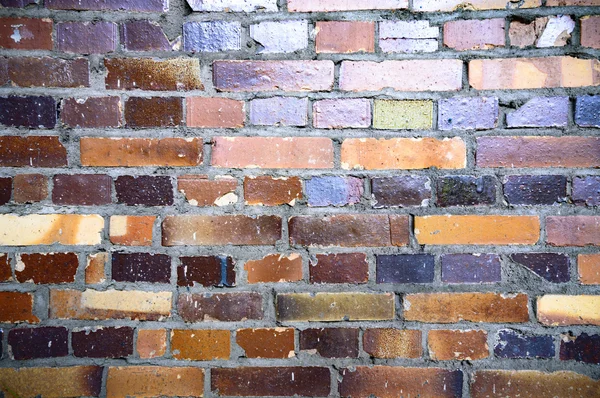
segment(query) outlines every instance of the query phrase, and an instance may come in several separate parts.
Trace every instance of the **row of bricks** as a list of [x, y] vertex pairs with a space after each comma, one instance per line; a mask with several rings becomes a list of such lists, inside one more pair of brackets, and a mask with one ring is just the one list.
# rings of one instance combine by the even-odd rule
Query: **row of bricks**
[[[217, 60], [212, 63], [213, 83], [216, 90], [225, 92], [304, 91], [329, 91], [336, 89], [343, 91], [379, 91], [388, 88], [398, 91], [412, 92], [421, 91], [457, 91], [463, 89], [463, 69], [465, 62], [458, 59], [420, 59], [418, 60], [342, 61], [339, 66], [339, 84], [334, 84], [335, 64], [330, 60], [281, 60], [277, 61], [229, 60]], [[469, 86], [477, 90], [498, 90], [583, 87], [598, 86], [600, 82], [600, 61], [566, 56], [531, 58], [478, 59], [467, 61]], [[140, 90], [179, 91], [203, 90], [204, 86], [200, 74], [200, 60], [196, 58], [175, 58], [163, 60], [156, 60], [149, 58], [106, 58], [103, 63], [107, 73], [105, 77], [105, 88], [111, 90]], [[67, 88], [90, 87], [90, 66], [87, 58], [64, 59], [45, 57], [1, 57], [0, 62], [0, 86], [27, 87], [54, 87]]]
[[[57, 50], [62, 52], [80, 54], [107, 54], [118, 50], [118, 24], [111, 22], [58, 22], [55, 27], [56, 43], [53, 43], [53, 21], [48, 19], [14, 18], [0, 18], [0, 48], [27, 50]], [[183, 46], [179, 38], [170, 43], [159, 24], [146, 20], [123, 22], [120, 31], [120, 39], [124, 51], [177, 51], [182, 49], [187, 52], [222, 52], [242, 50], [243, 27], [240, 22], [219, 21], [187, 22], [183, 23]], [[316, 53], [338, 53], [375, 52], [376, 23], [372, 21], [316, 21], [314, 26], [315, 46]], [[395, 52], [404, 53], [433, 52], [439, 49], [438, 39], [441, 30], [425, 21], [379, 21], [379, 48], [385, 53]], [[506, 46], [505, 20], [501, 18], [480, 20], [459, 20], [443, 23], [443, 43], [446, 47], [461, 51], [497, 48]], [[312, 27], [307, 20], [289, 20], [285, 21], [268, 21], [250, 25], [250, 37], [258, 43], [257, 53], [290, 53], [307, 50], [309, 45], [309, 31]], [[559, 16], [541, 17], [528, 25], [519, 21], [510, 22], [509, 34], [511, 45], [522, 48], [532, 46], [540, 48], [547, 47], [565, 46], [575, 28], [575, 22], [570, 16]], [[586, 16], [581, 19], [581, 47], [600, 48], [600, 16]]]
[[[406, 358], [419, 359], [423, 357], [422, 330], [383, 328], [368, 328], [363, 331], [357, 328], [312, 328], [298, 331], [298, 351], [296, 351], [294, 328], [273, 328], [239, 329], [235, 332], [236, 347], [232, 343], [233, 332], [229, 330], [179, 329], [170, 330], [158, 329], [138, 329], [136, 334], [133, 327], [123, 327], [77, 328], [71, 331], [64, 327], [15, 328], [8, 331], [8, 349], [10, 360], [24, 360], [65, 357], [70, 355], [80, 358], [139, 358], [143, 359], [162, 358], [181, 360], [206, 361], [251, 358], [286, 359], [295, 357], [297, 352], [301, 354], [301, 361], [305, 355], [316, 354], [325, 358], [355, 358], [364, 357], [359, 347], [362, 333], [362, 350], [371, 357], [382, 359]], [[493, 355], [497, 358], [526, 359], [540, 358], [549, 359], [556, 357], [556, 338], [551, 335], [527, 334], [511, 329], [504, 329], [489, 337], [486, 330], [466, 330], [432, 329], [427, 334], [428, 358], [432, 360], [479, 360], [488, 358]], [[578, 336], [564, 334], [560, 336], [559, 359], [600, 364], [600, 335], [590, 335], [583, 333]], [[0, 357], [2, 353], [2, 340], [3, 332], [0, 328]], [[494, 343], [491, 355], [488, 340]], [[167, 336], [171, 339], [167, 350]]]
[[[565, 136], [561, 137], [543, 136], [487, 136], [476, 138], [476, 168], [597, 168], [600, 164], [600, 138], [593, 136]], [[400, 170], [436, 168], [441, 169], [463, 169], [467, 167], [467, 145], [463, 139], [458, 137], [440, 139], [439, 138], [346, 138], [341, 145], [341, 168], [347, 170]], [[334, 169], [334, 140], [325, 137], [228, 137], [213, 137], [210, 165], [219, 168], [246, 169]], [[101, 138], [85, 137], [80, 140], [81, 163], [86, 166], [110, 167], [165, 166], [200, 166], [202, 162], [203, 138], [177, 138], [155, 139], [131, 138]], [[67, 150], [57, 136], [0, 136], [0, 167], [62, 167], [68, 165]], [[133, 177], [122, 177], [123, 183], [135, 186], [149, 180], [159, 183], [171, 185], [169, 177], [144, 176], [137, 179]]]
[[[442, 176], [431, 179], [425, 176], [373, 177], [366, 181], [358, 177], [330, 176], [314, 176], [304, 181], [298, 177], [246, 176], [243, 181], [243, 200], [246, 205], [274, 206], [285, 205], [294, 206], [304, 201], [309, 207], [342, 206], [353, 205], [370, 198], [372, 208], [407, 207], [427, 207], [433, 204], [438, 207], [495, 205], [497, 201], [498, 178], [490, 175], [477, 177], [457, 175], [459, 176]], [[582, 206], [600, 206], [600, 176], [573, 176], [569, 195], [567, 177], [560, 175], [510, 175], [503, 178], [502, 185], [503, 198], [508, 206], [537, 205], [555, 205], [563, 203], [572, 203]], [[58, 174], [53, 176], [51, 202], [56, 205], [77, 206], [92, 206], [112, 204], [113, 178], [104, 174]], [[174, 205], [179, 198], [175, 197], [170, 176], [141, 177], [119, 176], [114, 182], [117, 204], [153, 206]], [[238, 180], [232, 177], [218, 176], [211, 180], [203, 175], [183, 175], [177, 177], [177, 189], [192, 206], [225, 206], [238, 204]], [[49, 196], [48, 177], [41, 174], [18, 174], [14, 177], [0, 177], [0, 206], [13, 202], [17, 204], [45, 202]], [[133, 230], [151, 230], [154, 219], [131, 221]], [[371, 197], [365, 196], [364, 182], [370, 183]], [[121, 219], [113, 217], [115, 223], [121, 223]]]
[[[134, 128], [183, 126], [186, 112], [185, 126], [197, 128], [241, 128], [248, 124], [258, 126], [285, 126], [306, 127], [308, 123], [309, 100], [305, 98], [281, 97], [254, 99], [248, 102], [219, 97], [128, 97], [124, 104], [124, 124], [121, 97], [89, 97], [84, 99], [68, 98], [61, 100], [59, 110], [55, 98], [36, 96], [8, 96], [0, 99], [0, 124], [13, 127], [42, 128], [55, 128], [59, 112], [62, 126], [72, 128], [117, 128], [123, 126]], [[428, 100], [372, 100], [364, 98], [316, 100], [312, 102], [313, 127], [320, 129], [361, 128], [430, 130], [434, 128], [435, 108], [437, 109], [437, 128], [442, 131], [457, 130], [480, 130], [493, 129], [499, 126], [500, 107], [498, 97], [458, 97], [436, 101]], [[506, 115], [506, 127], [511, 128], [538, 127], [568, 127], [571, 109], [569, 97], [535, 97]], [[575, 103], [574, 123], [581, 127], [600, 127], [600, 96], [577, 96]]]
[[[440, 257], [442, 283], [449, 284], [497, 283], [502, 281], [502, 262], [505, 269], [515, 264], [527, 269], [537, 276], [536, 280], [545, 280], [552, 283], [568, 283], [571, 279], [571, 261], [568, 255], [557, 253], [513, 253], [503, 260], [498, 254], [445, 254]], [[117, 282], [171, 283], [172, 258], [164, 254], [111, 252], [111, 264], [108, 265], [109, 254], [103, 252], [87, 255], [85, 270], [85, 284], [102, 284], [107, 281], [106, 270], [110, 269], [111, 280]], [[43, 284], [62, 284], [75, 282], [79, 267], [78, 253], [69, 252], [65, 253], [16, 253], [14, 272], [11, 266], [12, 258], [5, 254], [0, 255], [0, 282], [11, 282]], [[234, 287], [241, 271], [231, 256], [186, 256], [176, 259], [177, 286]], [[309, 260], [309, 282], [313, 284], [363, 284], [369, 281], [369, 264], [366, 253], [337, 253], [333, 254], [317, 254]], [[437, 279], [435, 275], [435, 256], [430, 254], [411, 254], [385, 255], [375, 254], [375, 279], [377, 284], [433, 283]], [[269, 254], [259, 259], [244, 261], [243, 270], [248, 284], [267, 283], [289, 283], [304, 281], [303, 258], [298, 253], [286, 254]], [[583, 285], [600, 285], [600, 253], [577, 255], [578, 278], [577, 282]], [[113, 243], [123, 243], [123, 238], [135, 239], [137, 236], [110, 236]]]

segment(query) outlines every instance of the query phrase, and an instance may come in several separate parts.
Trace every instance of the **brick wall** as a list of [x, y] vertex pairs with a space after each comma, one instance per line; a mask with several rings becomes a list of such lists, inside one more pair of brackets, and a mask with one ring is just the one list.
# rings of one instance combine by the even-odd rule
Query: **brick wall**
[[11, 0], [0, 0], [0, 388], [6, 397], [146, 396], [471, 397], [600, 397], [600, 60], [600, 0], [299, 0]]

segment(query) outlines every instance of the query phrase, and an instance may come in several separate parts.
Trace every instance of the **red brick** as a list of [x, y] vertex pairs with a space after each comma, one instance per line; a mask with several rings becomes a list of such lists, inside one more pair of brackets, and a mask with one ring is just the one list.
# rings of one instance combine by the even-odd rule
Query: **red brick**
[[75, 277], [79, 264], [77, 253], [36, 253], [24, 254], [17, 255], [17, 260], [15, 268], [16, 280], [22, 283], [50, 284], [71, 283], [75, 281]]
[[0, 136], [0, 166], [7, 167], [56, 167], [67, 166], [67, 156], [66, 149], [59, 140], [59, 136], [28, 136], [24, 137], [16, 136]]
[[591, 245], [596, 246], [600, 246], [600, 216], [550, 216], [546, 218], [547, 242], [553, 246], [586, 246]]
[[268, 255], [261, 259], [257, 260], [248, 260], [244, 265], [244, 269], [247, 273], [248, 277], [248, 283], [252, 284], [256, 283], [283, 282], [295, 282], [303, 280], [302, 259], [297, 253], [293, 253], [288, 256], [281, 254], [274, 254]]
[[340, 11], [388, 9], [392, 10], [408, 8], [408, 0], [288, 0], [288, 10], [292, 12], [319, 12]]
[[61, 87], [66, 88], [89, 87], [89, 67], [88, 60], [84, 58], [77, 58], [68, 60], [46, 57], [17, 57], [8, 59], [8, 75], [11, 83], [16, 86], [25, 87]]
[[144, 90], [173, 91], [203, 90], [204, 87], [200, 78], [200, 67], [198, 58], [179, 58], [163, 60], [156, 60], [144, 58], [114, 58], [112, 59], [105, 59], [104, 63], [107, 70], [106, 83], [106, 89], [127, 90], [140, 89]]
[[175, 396], [203, 396], [204, 386], [204, 369], [196, 367], [170, 367], [148, 366], [137, 366], [115, 367], [108, 367], [108, 374], [106, 382], [106, 397], [111, 398], [142, 397]]
[[264, 329], [239, 329], [236, 333], [236, 343], [244, 350], [246, 358], [279, 358], [283, 359], [295, 357], [294, 338], [294, 328], [280, 328], [268, 329]]
[[430, 330], [428, 337], [428, 344], [430, 357], [434, 360], [475, 360], [487, 358], [489, 355], [489, 348], [487, 342], [487, 332], [478, 330]]
[[302, 199], [302, 181], [297, 177], [282, 177], [259, 176], [255, 177], [245, 177], [244, 182], [244, 197], [247, 205], [255, 205], [276, 206], [286, 204], [294, 207], [296, 200]]
[[48, 19], [20, 18], [0, 18], [0, 48], [27, 50], [52, 50], [53, 46], [52, 33], [52, 20]]
[[73, 98], [63, 99], [61, 106], [61, 119], [63, 124], [69, 127], [76, 128], [96, 128], [121, 127], [121, 102], [119, 97], [90, 97], [85, 99]]
[[244, 126], [245, 118], [244, 102], [225, 98], [188, 97], [186, 100], [187, 112], [187, 127], [214, 128], [239, 128]]
[[125, 104], [125, 121], [128, 127], [171, 127], [183, 125], [183, 103], [182, 98], [174, 97], [130, 97]]
[[315, 44], [317, 53], [335, 53], [374, 52], [375, 32], [375, 26], [374, 22], [349, 21], [318, 21], [316, 24], [316, 40]]
[[493, 19], [475, 20], [457, 20], [444, 23], [444, 45], [460, 51], [481, 49], [491, 49], [495, 47], [505, 47], [505, 21], [502, 17]]
[[64, 22], [56, 24], [57, 49], [64, 52], [86, 54], [103, 54], [115, 51], [117, 42], [117, 23], [100, 21], [96, 22], [87, 22]]
[[581, 18], [581, 45], [584, 47], [589, 47], [597, 49], [600, 49], [600, 16], [596, 15], [594, 16], [585, 16]]
[[17, 203], [32, 203], [39, 202], [47, 198], [48, 194], [48, 177], [40, 174], [19, 174], [14, 177], [13, 188], [13, 200]]
[[237, 196], [234, 192], [239, 184], [235, 178], [224, 176], [222, 177], [218, 176], [213, 180], [209, 180], [207, 176], [201, 175], [184, 175], [178, 177], [178, 190], [185, 195], [188, 202], [194, 206], [209, 206], [216, 205], [220, 206], [232, 204], [237, 202]]
[[33, 295], [29, 293], [25, 293], [2, 291], [4, 292], [0, 292], [0, 323], [19, 323], [21, 322], [36, 323], [40, 321], [33, 313]]
[[315, 260], [311, 260], [309, 268], [310, 272], [310, 283], [366, 283], [369, 278], [369, 273], [366, 253], [338, 253], [336, 254], [316, 254]]

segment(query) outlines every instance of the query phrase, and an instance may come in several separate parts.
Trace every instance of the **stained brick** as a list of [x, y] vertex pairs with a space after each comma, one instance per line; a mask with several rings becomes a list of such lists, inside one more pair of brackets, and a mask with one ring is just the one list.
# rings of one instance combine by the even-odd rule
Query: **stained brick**
[[235, 285], [236, 275], [233, 259], [231, 257], [219, 256], [200, 256], [196, 257], [180, 257], [181, 265], [177, 266], [178, 286], [193, 286], [197, 284], [206, 287], [231, 287]]
[[317, 21], [315, 29], [316, 33], [315, 45], [317, 53], [339, 53], [374, 52], [375, 32], [375, 22], [353, 21]]
[[503, 329], [498, 332], [498, 339], [494, 349], [495, 356], [501, 358], [509, 358], [513, 359], [522, 358], [553, 358], [555, 355], [554, 338], [549, 335], [529, 335], [510, 329]]
[[238, 184], [236, 179], [225, 176], [222, 177], [218, 176], [213, 180], [209, 180], [207, 176], [199, 175], [184, 175], [178, 177], [177, 184], [178, 190], [184, 194], [189, 204], [196, 206], [209, 206], [216, 205], [221, 206], [231, 204], [237, 202], [237, 196], [234, 192]]
[[588, 295], [544, 295], [537, 298], [537, 315], [539, 322], [547, 326], [570, 325], [600, 325], [600, 296]]
[[129, 11], [152, 12], [156, 12], [160, 13], [168, 11], [168, 1], [164, 0], [107, 0], [103, 1], [93, 0], [47, 0], [45, 3], [45, 7], [52, 9], [75, 10], [92, 10], [115, 11]]
[[291, 20], [287, 21], [268, 21], [250, 25], [250, 37], [258, 43], [257, 53], [290, 53], [305, 49], [308, 45], [308, 24], [306, 20]]
[[413, 9], [418, 12], [431, 11], [440, 11], [447, 12], [459, 10], [465, 8], [468, 10], [486, 10], [520, 8], [533, 8], [541, 6], [541, 0], [525, 0], [521, 3], [515, 4], [508, 0], [472, 0], [467, 4], [466, 4], [460, 0], [445, 0], [441, 1], [421, 0], [415, 0], [413, 4]]
[[13, 188], [13, 200], [17, 203], [33, 203], [42, 201], [46, 199], [48, 195], [48, 179], [46, 176], [39, 174], [19, 174], [14, 177]]
[[57, 243], [65, 245], [96, 245], [101, 243], [101, 235], [104, 225], [104, 220], [101, 216], [94, 214], [85, 215], [73, 214], [32, 214], [21, 216], [10, 214], [2, 214], [0, 218], [0, 245], [9, 246], [50, 245]]
[[186, 100], [187, 112], [187, 127], [216, 128], [238, 128], [244, 126], [245, 120], [244, 102], [225, 98], [188, 97]]
[[526, 127], [566, 127], [568, 123], [568, 117], [570, 110], [569, 101], [569, 97], [536, 97], [528, 101], [514, 112], [507, 114], [506, 123], [509, 128]]
[[244, 182], [244, 197], [247, 205], [256, 205], [275, 206], [287, 204], [294, 207], [296, 200], [302, 199], [302, 181], [297, 177], [282, 177], [259, 176], [255, 177], [245, 177]]
[[493, 97], [473, 97], [471, 98], [459, 98], [441, 99], [438, 103], [438, 128], [441, 130], [450, 130], [454, 129], [465, 130], [482, 130], [495, 128], [497, 125], [499, 109], [498, 99]]
[[372, 206], [376, 208], [395, 207], [424, 206], [428, 205], [431, 198], [431, 183], [428, 177], [420, 176], [397, 176], [391, 177], [372, 178], [371, 183], [371, 191], [376, 203]]
[[118, 203], [125, 204], [129, 206], [141, 205], [148, 206], [168, 206], [173, 204], [173, 190], [171, 178], [167, 176], [118, 176], [115, 181], [115, 188]]
[[110, 204], [112, 201], [111, 195], [112, 187], [112, 179], [110, 176], [101, 174], [81, 174], [69, 175], [63, 174], [54, 176], [53, 181], [52, 200], [54, 204], [65, 205], [79, 205], [96, 206]]
[[121, 25], [121, 42], [125, 51], [170, 51], [176, 48], [176, 44], [171, 44], [167, 38], [161, 26], [156, 22], [148, 20], [135, 20], [126, 22]]
[[167, 255], [161, 254], [139, 253], [118, 253], [112, 253], [112, 280], [119, 282], [130, 282], [169, 283], [171, 274], [171, 258]]
[[478, 330], [430, 330], [428, 336], [428, 345], [430, 357], [434, 360], [475, 360], [484, 359], [489, 356], [489, 349], [487, 343], [487, 332]]
[[277, 11], [278, 9], [276, 0], [245, 0], [241, 1], [237, 0], [187, 0], [188, 3], [194, 11], [211, 12], [215, 11], [238, 12], [250, 12], [261, 11], [270, 12]]
[[573, 177], [572, 198], [576, 205], [596, 206], [600, 206], [600, 177], [596, 176]]
[[368, 0], [364, 1], [354, 0], [290, 0], [288, 3], [288, 10], [292, 12], [320, 12], [341, 11], [364, 10], [373, 10], [384, 9], [395, 10], [408, 8], [408, 0]]
[[377, 261], [376, 265], [377, 279], [377, 284], [386, 283], [432, 283], [434, 279], [435, 258], [431, 255], [425, 254], [409, 254], [405, 255], [377, 255]]
[[114, 367], [108, 367], [108, 373], [106, 381], [106, 396], [109, 398], [123, 398], [135, 396], [200, 396], [204, 390], [204, 369], [196, 367], [170, 367], [148, 366], [136, 366]]
[[363, 338], [363, 349], [372, 357], [384, 359], [405, 358], [418, 358], [422, 356], [421, 330], [408, 330], [385, 328], [369, 328], [364, 331]]
[[8, 59], [8, 75], [10, 80], [13, 85], [23, 87], [57, 87], [66, 88], [89, 87], [89, 67], [88, 60], [84, 58], [77, 58], [68, 60], [48, 57], [16, 57]]
[[579, 362], [595, 364], [600, 364], [600, 335], [590, 335], [583, 333], [580, 335], [575, 337], [563, 335], [560, 347], [560, 360], [574, 360]]
[[13, 127], [25, 127], [33, 129], [42, 128], [53, 128], [56, 124], [57, 116], [57, 112], [55, 100], [51, 97], [37, 96], [9, 96], [0, 98], [0, 124]]
[[577, 258], [578, 268], [579, 280], [581, 284], [590, 285], [600, 285], [600, 252], [595, 254], [579, 254]]
[[255, 99], [250, 102], [249, 108], [249, 112], [250, 123], [255, 125], [280, 126], [305, 126], [307, 122], [308, 99], [304, 98], [282, 97], [271, 97], [273, 98]]
[[181, 98], [173, 97], [129, 97], [125, 103], [125, 121], [128, 127], [171, 127], [178, 126], [183, 124], [183, 103]]
[[64, 357], [68, 355], [68, 330], [63, 327], [41, 327], [37, 328], [23, 328], [10, 330], [8, 334], [8, 340], [9, 350], [14, 360], [25, 360], [41, 358], [49, 358]]
[[71, 367], [40, 367], [4, 368], [0, 369], [0, 385], [10, 385], [11, 393], [15, 394], [22, 397], [31, 397], [42, 395], [45, 397], [62, 397], [99, 396], [102, 385], [102, 378], [103, 368], [98, 366], [75, 366]]
[[252, 284], [257, 283], [282, 282], [295, 282], [303, 280], [302, 259], [297, 253], [293, 253], [287, 256], [280, 254], [274, 254], [268, 255], [261, 259], [257, 260], [249, 260], [243, 265], [248, 277], [248, 283]]
[[229, 330], [201, 330], [193, 329], [191, 330], [173, 330], [171, 333], [171, 350], [175, 359], [182, 360], [211, 361], [209, 360], [224, 360], [229, 359], [231, 350], [230, 344], [231, 334]]
[[442, 281], [446, 283], [492, 283], [501, 281], [501, 266], [500, 257], [495, 254], [460, 254], [445, 254], [441, 256], [442, 276]]
[[495, 176], [482, 176], [478, 177], [468, 176], [446, 176], [438, 179], [436, 184], [437, 194], [437, 205], [441, 207], [458, 206], [491, 205], [495, 204], [496, 200], [496, 186], [497, 182]]
[[5, 323], [19, 323], [21, 322], [36, 323], [40, 321], [33, 313], [33, 295], [29, 293], [2, 291], [0, 294], [0, 322]]
[[75, 282], [75, 278], [79, 263], [78, 257], [76, 253], [35, 253], [27, 254], [23, 253], [17, 255], [15, 270], [16, 280], [21, 283], [51, 284], [70, 283]]
[[583, 96], [577, 97], [575, 112], [575, 123], [580, 126], [585, 127], [600, 127], [600, 95], [595, 96]]
[[8, 49], [29, 50], [52, 50], [53, 45], [52, 34], [52, 20], [48, 19], [26, 18], [14, 18], [6, 17], [0, 19], [0, 47]]
[[325, 176], [319, 177], [315, 176], [305, 182], [305, 189], [309, 206], [317, 207], [330, 206], [339, 206], [352, 205], [360, 202], [363, 192], [363, 180], [355, 177]]
[[581, 45], [584, 47], [589, 47], [597, 49], [600, 48], [600, 16], [594, 15], [596, 16], [585, 16], [581, 18]]
[[366, 283], [369, 278], [369, 272], [366, 254], [362, 253], [337, 253], [335, 254], [316, 254], [315, 260], [311, 260], [309, 269], [310, 271], [310, 283]]
[[357, 358], [359, 353], [358, 345], [359, 329], [349, 328], [322, 328], [318, 329], [309, 329], [301, 330], [299, 340], [300, 350], [307, 351], [314, 351], [322, 357], [331, 358]]
[[282, 358], [280, 359], [290, 358], [295, 356], [294, 332], [294, 328], [276, 328], [272, 329], [265, 328], [261, 329], [239, 329], [236, 333], [236, 343], [244, 350], [246, 358]]
[[204, 90], [200, 75], [200, 66], [198, 58], [176, 58], [164, 60], [156, 60], [145, 58], [110, 58], [103, 61], [108, 72], [106, 76], [106, 89], [128, 90], [139, 89], [145, 90], [174, 91]]
[[63, 99], [61, 106], [61, 120], [64, 125], [74, 128], [96, 128], [121, 127], [121, 102], [119, 97], [89, 97], [84, 99], [72, 98]]
[[459, 51], [472, 50], [485, 50], [505, 46], [505, 22], [504, 18], [492, 18], [494, 19], [472, 20], [457, 20], [444, 23], [444, 45]]
[[407, 101], [385, 100], [375, 100], [373, 120], [373, 127], [377, 129], [431, 129], [433, 121], [433, 101], [411, 100]]
[[368, 128], [371, 124], [371, 107], [370, 100], [366, 99], [328, 99], [315, 102], [313, 105], [313, 119], [314, 127], [319, 128], [339, 129], [340, 128]]
[[153, 225], [156, 219], [156, 216], [111, 216], [109, 233], [111, 243], [116, 245], [137, 246], [149, 246], [152, 244], [153, 232]]
[[262, 305], [263, 301], [261, 294], [253, 292], [243, 292], [241, 293], [192, 294], [180, 294], [178, 300], [177, 305], [178, 313], [186, 322], [217, 321], [233, 322], [245, 320], [258, 320], [263, 319], [263, 309]]
[[547, 242], [553, 246], [585, 246], [589, 245], [600, 246], [600, 216], [548, 216], [546, 220]]
[[103, 54], [115, 51], [117, 43], [117, 24], [110, 22], [103, 22], [61, 22], [56, 25], [57, 49], [63, 52], [86, 54]]
[[430, 21], [424, 20], [418, 20], [404, 21], [396, 20], [394, 21], [383, 21], [379, 23], [379, 44], [383, 52], [409, 53], [432, 52], [437, 51], [438, 45], [439, 27], [430, 27]]
[[187, 22], [183, 24], [183, 49], [187, 52], [220, 52], [241, 50], [241, 26], [239, 22], [235, 21], [217, 21], [191, 22]]
[[136, 351], [140, 358], [145, 359], [149, 359], [161, 357], [165, 355], [167, 347], [167, 332], [162, 329], [153, 330], [149, 329], [138, 329], [136, 347]]
[[539, 276], [550, 282], [557, 283], [562, 283], [569, 282], [570, 278], [570, 260], [567, 255], [556, 253], [515, 253], [510, 255], [511, 260], [523, 266]]

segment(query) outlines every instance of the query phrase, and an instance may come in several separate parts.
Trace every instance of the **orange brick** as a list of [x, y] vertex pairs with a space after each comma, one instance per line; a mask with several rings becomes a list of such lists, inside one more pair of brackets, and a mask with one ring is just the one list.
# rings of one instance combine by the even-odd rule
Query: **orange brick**
[[231, 350], [230, 343], [231, 333], [227, 330], [173, 330], [171, 333], [171, 350], [175, 359], [186, 360], [202, 360], [229, 359]]
[[111, 398], [139, 397], [172, 396], [203, 397], [204, 384], [204, 370], [196, 367], [169, 367], [147, 366], [128, 366], [126, 367], [109, 367], [106, 385], [106, 397]]
[[0, 293], [0, 323], [16, 323], [23, 322], [36, 323], [40, 321], [33, 313], [33, 295], [28, 293], [10, 292], [5, 291]]
[[293, 206], [296, 200], [302, 199], [302, 181], [297, 177], [283, 177], [259, 176], [257, 177], [246, 177], [244, 181], [244, 195], [246, 204], [253, 205], [257, 205], [274, 206], [286, 204]]
[[337, 53], [374, 52], [375, 32], [375, 26], [374, 22], [347, 21], [318, 21], [316, 24], [316, 53]]
[[550, 216], [546, 218], [547, 241], [551, 246], [585, 246], [589, 245], [600, 246], [600, 216]]
[[288, 256], [281, 254], [274, 254], [268, 255], [261, 259], [257, 260], [250, 260], [245, 263], [244, 268], [248, 275], [248, 283], [252, 284], [257, 283], [282, 282], [295, 282], [303, 280], [302, 259], [297, 253], [293, 253]]
[[166, 353], [167, 343], [167, 334], [166, 330], [160, 329], [156, 330], [144, 329], [138, 329], [137, 346], [137, 352], [140, 358], [147, 359], [161, 357]]
[[62, 397], [100, 396], [102, 381], [103, 368], [98, 366], [75, 366], [73, 367], [32, 367], [16, 369], [6, 368], [0, 369], [0, 386], [5, 396], [29, 398], [39, 396], [55, 398]]
[[493, 215], [489, 216], [467, 215], [444, 215], [442, 216], [431, 216], [415, 217], [415, 236], [420, 244], [439, 245], [468, 244], [495, 245], [531, 245], [538, 242], [540, 234], [540, 222], [538, 216], [507, 216]]
[[110, 216], [110, 242], [116, 245], [139, 246], [150, 246], [152, 243], [152, 231], [156, 216]]
[[600, 325], [600, 295], [545, 295], [537, 299], [537, 315], [540, 323], [551, 326], [566, 325]]
[[489, 348], [487, 342], [487, 332], [478, 330], [430, 330], [428, 337], [428, 346], [431, 359], [436, 360], [475, 360], [487, 358], [489, 355]]
[[385, 328], [378, 328], [376, 329], [366, 329], [363, 336], [363, 350], [373, 357], [385, 359], [402, 358], [418, 358], [422, 356], [421, 330], [408, 330]]
[[237, 187], [237, 180], [231, 177], [217, 177], [213, 180], [209, 180], [207, 176], [199, 175], [183, 175], [178, 178], [178, 190], [183, 193], [190, 204], [196, 206], [208, 206], [217, 205], [221, 206], [236, 203], [238, 199], [234, 192]]
[[104, 252], [99, 252], [101, 253], [89, 254], [87, 257], [87, 261], [85, 271], [85, 284], [98, 284], [106, 282], [105, 267], [108, 260], [108, 253]]
[[245, 352], [246, 358], [290, 358], [295, 356], [294, 332], [294, 328], [274, 328], [270, 329], [267, 328], [263, 329], [239, 329], [236, 333], [236, 342]]
[[579, 254], [577, 260], [578, 264], [579, 280], [581, 284], [592, 285], [600, 285], [600, 253], [596, 253], [594, 254]]
[[187, 127], [214, 128], [239, 128], [244, 126], [245, 120], [244, 102], [225, 98], [188, 97], [186, 100], [187, 112]]

